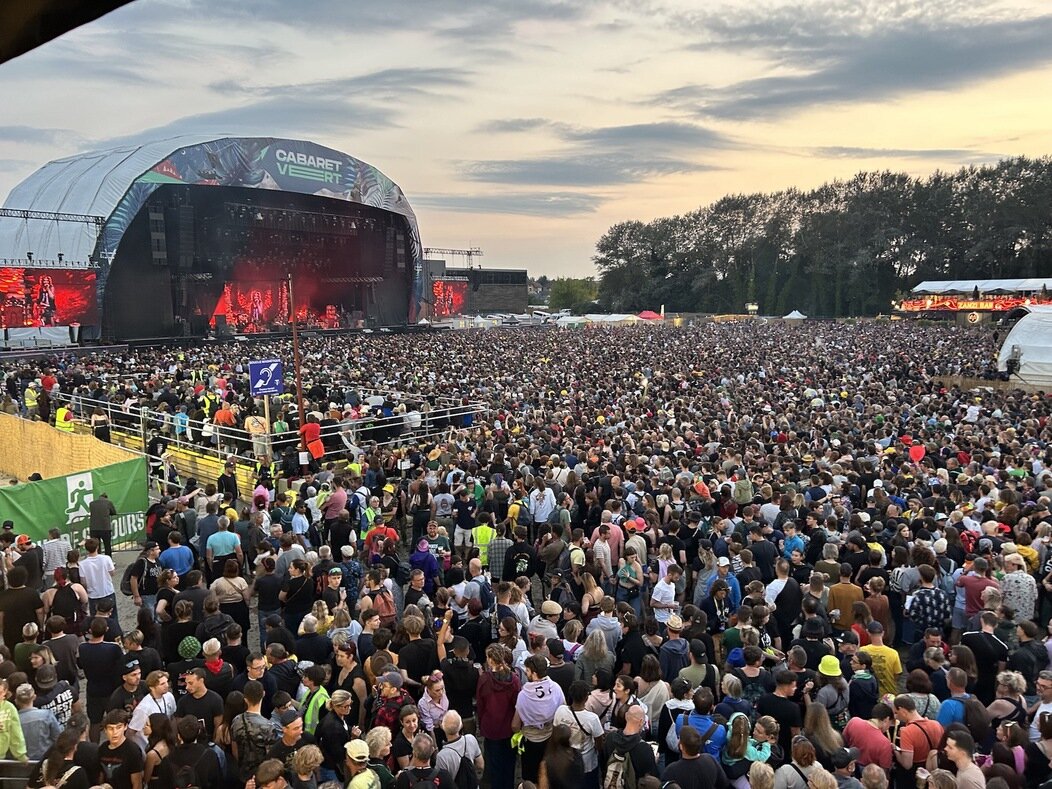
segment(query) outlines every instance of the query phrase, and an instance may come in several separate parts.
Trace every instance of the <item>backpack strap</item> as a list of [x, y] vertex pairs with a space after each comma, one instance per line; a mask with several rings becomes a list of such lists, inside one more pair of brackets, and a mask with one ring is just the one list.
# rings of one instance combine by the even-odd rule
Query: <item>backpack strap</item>
[[719, 726], [718, 722], [713, 722], [712, 724], [703, 736], [700, 743], [700, 747], [704, 747], [704, 746]]

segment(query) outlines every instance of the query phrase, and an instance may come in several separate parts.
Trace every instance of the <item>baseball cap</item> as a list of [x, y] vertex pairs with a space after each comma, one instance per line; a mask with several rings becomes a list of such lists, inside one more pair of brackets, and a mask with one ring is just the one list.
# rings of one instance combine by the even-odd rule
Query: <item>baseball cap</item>
[[835, 768], [841, 769], [846, 767], [852, 762], [858, 760], [861, 754], [859, 749], [855, 748], [842, 747], [836, 750], [832, 756], [832, 761]]
[[346, 545], [341, 548], [341, 554], [346, 558], [350, 558], [354, 556], [354, 549], [351, 545]]
[[155, 541], [148, 541], [143, 545], [143, 550], [146, 551], [159, 547], [159, 544]]
[[741, 647], [733, 648], [728, 655], [727, 661], [730, 666], [740, 668], [745, 666], [746, 662], [744, 656], [744, 651]]
[[48, 690], [54, 687], [57, 683], [57, 675], [55, 666], [51, 664], [43, 664], [36, 670], [35, 678], [37, 687], [41, 690]]
[[31, 544], [32, 540], [29, 536], [25, 534], [20, 534], [16, 539], [16, 546], [22, 546]]
[[328, 570], [328, 575], [333, 576], [342, 576], [343, 572], [342, 568], [338, 567], [333, 567]]
[[388, 671], [380, 677], [380, 683], [388, 684], [396, 688], [401, 688], [403, 685], [403, 678], [401, 673], [397, 671]]
[[883, 625], [878, 621], [875, 620], [870, 622], [867, 626], [867, 632], [874, 634], [883, 633], [884, 631]]
[[347, 757], [356, 762], [368, 762], [370, 755], [369, 748], [365, 741], [358, 739], [354, 739], [347, 742], [345, 746]]
[[284, 727], [292, 724], [301, 718], [299, 711], [294, 710], [285, 710], [280, 716], [279, 720], [282, 727]]
[[731, 563], [728, 557], [722, 556], [717, 559], [717, 566], [730, 566]]
[[222, 650], [222, 646], [218, 639], [212, 638], [207, 640], [203, 643], [201, 648], [203, 653], [206, 655], [212, 655], [219, 654]]
[[122, 676], [124, 676], [132, 673], [136, 670], [140, 668], [140, 662], [136, 659], [132, 659], [127, 661], [123, 664], [122, 672]]

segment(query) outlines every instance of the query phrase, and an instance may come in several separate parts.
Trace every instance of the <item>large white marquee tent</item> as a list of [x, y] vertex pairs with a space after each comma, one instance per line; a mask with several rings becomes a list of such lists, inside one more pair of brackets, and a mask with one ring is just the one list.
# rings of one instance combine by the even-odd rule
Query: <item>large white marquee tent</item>
[[1017, 380], [1023, 383], [1052, 388], [1052, 306], [1032, 306], [1028, 308], [1028, 314], [1019, 320], [1006, 336], [998, 357], [998, 370], [1006, 371], [1008, 360], [1017, 354], [1020, 364]]

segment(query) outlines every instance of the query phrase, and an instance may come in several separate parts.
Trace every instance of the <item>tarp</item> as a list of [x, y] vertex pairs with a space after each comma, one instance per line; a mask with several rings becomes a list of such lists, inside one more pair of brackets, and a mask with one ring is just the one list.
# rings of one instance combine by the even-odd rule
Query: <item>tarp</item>
[[972, 294], [976, 289], [983, 294], [1005, 293], [1040, 292], [1044, 286], [1047, 291], [1052, 291], [1052, 279], [1042, 278], [1023, 278], [1017, 279], [957, 280], [935, 281], [925, 281], [920, 283], [912, 289], [911, 293], [917, 295], [966, 294]]
[[1018, 321], [1006, 337], [998, 355], [998, 369], [1004, 372], [1007, 368], [1007, 362], [1014, 352], [1018, 354], [1020, 365], [1018, 380], [1031, 385], [1052, 388], [1052, 307], [1031, 307], [1029, 313]]
[[89, 503], [106, 493], [119, 513], [112, 521], [114, 543], [138, 542], [144, 538], [144, 514], [148, 507], [146, 458], [139, 458], [72, 474], [9, 486], [0, 487], [0, 512], [4, 520], [13, 520], [16, 533], [26, 533], [36, 541], [45, 539], [50, 528], [58, 528], [65, 534], [72, 535], [71, 544], [82, 545], [87, 532]]
[[793, 310], [792, 312], [784, 316], [783, 315], [783, 320], [803, 320], [807, 318], [807, 316], [797, 310]]

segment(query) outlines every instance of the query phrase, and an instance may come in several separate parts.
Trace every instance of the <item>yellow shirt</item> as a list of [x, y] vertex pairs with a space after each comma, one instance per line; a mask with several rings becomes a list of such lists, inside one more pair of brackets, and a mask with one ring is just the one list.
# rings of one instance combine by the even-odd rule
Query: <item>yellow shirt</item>
[[898, 691], [898, 677], [902, 674], [903, 668], [897, 651], [887, 646], [876, 646], [871, 644], [860, 648], [860, 651], [868, 654], [872, 657], [873, 665], [873, 674], [878, 681], [880, 695], [895, 695]]

